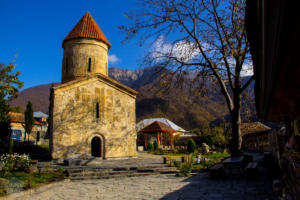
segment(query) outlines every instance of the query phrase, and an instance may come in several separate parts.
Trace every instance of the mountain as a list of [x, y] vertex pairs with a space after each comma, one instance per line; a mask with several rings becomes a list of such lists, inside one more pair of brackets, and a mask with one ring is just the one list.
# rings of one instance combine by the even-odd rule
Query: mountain
[[[41, 111], [45, 113], [48, 113], [49, 98], [50, 90], [52, 83], [50, 84], [46, 84], [40, 85], [25, 89], [19, 93], [18, 98], [9, 101], [10, 106], [12, 107], [21, 106], [22, 110], [25, 111], [28, 100], [32, 102], [34, 111]], [[54, 83], [55, 86], [59, 83]]]
[[[160, 68], [152, 68], [132, 70], [113, 68], [109, 68], [109, 76], [114, 79], [138, 91], [139, 93], [136, 100], [136, 112], [137, 122], [146, 118], [161, 117], [165, 117], [186, 129], [190, 129], [198, 127], [205, 122], [211, 123], [212, 126], [217, 125], [225, 121], [229, 121], [230, 117], [223, 97], [217, 88], [213, 87], [213, 81], [207, 79], [204, 84], [206, 90], [205, 95], [192, 93], [202, 83], [194, 83], [190, 77], [194, 77], [192, 74], [182, 79], [180, 85], [176, 85], [176, 80], [171, 80], [170, 88], [168, 90], [164, 90], [160, 80]], [[19, 93], [19, 97], [9, 102], [12, 107], [19, 105], [25, 110], [28, 99], [33, 103], [33, 107], [35, 111], [41, 111], [47, 114], [48, 110], [50, 89], [52, 84], [45, 84], [26, 89]], [[248, 97], [245, 97], [244, 108], [242, 112], [242, 119], [247, 120], [245, 121], [253, 120], [255, 115], [255, 109], [253, 96], [253, 83], [247, 90]], [[58, 83], [53, 84], [57, 85]]]

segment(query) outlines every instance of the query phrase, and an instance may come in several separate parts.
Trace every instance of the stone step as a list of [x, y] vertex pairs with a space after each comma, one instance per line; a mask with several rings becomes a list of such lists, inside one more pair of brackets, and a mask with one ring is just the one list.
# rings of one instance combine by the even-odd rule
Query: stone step
[[98, 179], [102, 179], [119, 178], [132, 177], [143, 176], [156, 175], [159, 173], [155, 173], [151, 172], [153, 173], [134, 173], [120, 174], [110, 175], [94, 176], [82, 176], [70, 177], [69, 176], [70, 180], [76, 181], [74, 180], [85, 180]]
[[136, 171], [120, 171], [112, 172], [114, 171], [109, 172], [105, 172], [97, 171], [99, 172], [91, 171], [84, 171], [86, 172], [81, 172], [71, 173], [70, 176], [71, 177], [89, 176], [106, 176], [121, 175], [125, 174], [125, 175], [127, 174], [136, 173]]
[[135, 170], [126, 170], [120, 169], [116, 170], [110, 169], [111, 170], [105, 169], [100, 169], [94, 170], [96, 169], [88, 170], [72, 170], [68, 171], [68, 175], [71, 177], [81, 177], [100, 176], [106, 176], [123, 175], [127, 175], [135, 173], [140, 173], [138, 174], [147, 173], [156, 173], [167, 174], [176, 173], [180, 171], [175, 167], [161, 167], [159, 168], [138, 168]]
[[163, 172], [174, 171], [174, 172], [178, 171], [176, 167], [160, 167], [158, 168], [138, 168], [137, 171], [140, 172]]
[[67, 167], [63, 168], [65, 169], [72, 173], [78, 172], [91, 171], [125, 171], [133, 171], [137, 170], [142, 171], [153, 171], [154, 169], [167, 168], [169, 168], [165, 165], [160, 165], [162, 166], [156, 166], [138, 167], [114, 167], [110, 168], [94, 167]]

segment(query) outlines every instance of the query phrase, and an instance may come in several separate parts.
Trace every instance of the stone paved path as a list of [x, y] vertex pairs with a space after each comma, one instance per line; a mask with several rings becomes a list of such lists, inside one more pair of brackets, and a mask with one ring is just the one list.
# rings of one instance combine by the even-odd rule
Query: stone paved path
[[5, 199], [36, 200], [40, 199], [47, 200], [51, 200], [70, 199], [74, 200], [85, 199], [107, 199], [111, 200], [128, 199], [165, 199], [176, 200], [189, 199], [213, 200], [217, 199], [232, 200], [251, 200], [264, 200], [271, 195], [271, 185], [264, 176], [253, 180], [240, 179], [214, 180], [209, 180], [207, 172], [202, 172], [196, 176], [188, 178], [176, 177], [173, 175], [155, 175], [143, 177], [136, 177], [117, 179], [95, 180], [91, 180], [71, 182], [61, 182], [40, 188], [30, 194], [28, 192], [16, 194]]

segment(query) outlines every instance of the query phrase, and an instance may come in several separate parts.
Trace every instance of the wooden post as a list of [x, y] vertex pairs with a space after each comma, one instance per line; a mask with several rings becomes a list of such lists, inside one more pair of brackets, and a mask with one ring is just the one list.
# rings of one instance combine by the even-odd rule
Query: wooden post
[[148, 135], [146, 134], [144, 134], [145, 138], [145, 146], [147, 149], [148, 143]]
[[170, 143], [172, 149], [174, 145], [173, 134], [170, 134]]
[[157, 133], [157, 143], [159, 146], [159, 133]]

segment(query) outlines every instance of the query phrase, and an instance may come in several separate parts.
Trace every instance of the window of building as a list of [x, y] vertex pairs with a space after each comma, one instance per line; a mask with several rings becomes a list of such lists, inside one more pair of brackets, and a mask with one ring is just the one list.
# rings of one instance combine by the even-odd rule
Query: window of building
[[99, 107], [99, 102], [96, 102], [96, 118], [100, 118]]
[[89, 58], [88, 63], [88, 72], [91, 72], [91, 58]]

